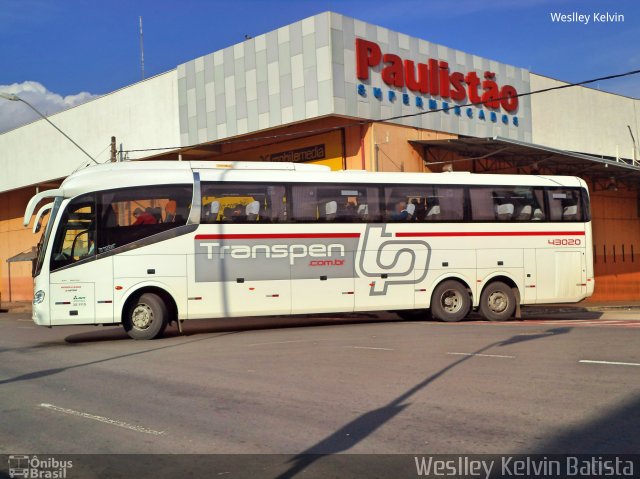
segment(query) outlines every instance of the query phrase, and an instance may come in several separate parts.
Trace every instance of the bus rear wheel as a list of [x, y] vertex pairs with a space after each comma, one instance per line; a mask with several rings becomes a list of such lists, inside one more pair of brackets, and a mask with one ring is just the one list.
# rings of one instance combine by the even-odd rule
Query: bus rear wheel
[[499, 281], [495, 281], [487, 286], [483, 291], [480, 298], [480, 303], [479, 312], [484, 318], [490, 321], [504, 321], [512, 317], [516, 308], [516, 298], [512, 288], [503, 282]]
[[152, 293], [143, 293], [138, 299], [133, 301], [128, 309], [123, 321], [123, 325], [125, 330], [131, 338], [138, 340], [147, 340], [154, 339], [161, 336], [164, 332], [168, 323], [168, 310], [166, 305], [162, 299], [157, 295]]
[[431, 303], [431, 311], [434, 318], [446, 322], [456, 322], [465, 318], [469, 312], [471, 307], [471, 299], [466, 287], [457, 281], [453, 280], [448, 280], [438, 285], [433, 293]]

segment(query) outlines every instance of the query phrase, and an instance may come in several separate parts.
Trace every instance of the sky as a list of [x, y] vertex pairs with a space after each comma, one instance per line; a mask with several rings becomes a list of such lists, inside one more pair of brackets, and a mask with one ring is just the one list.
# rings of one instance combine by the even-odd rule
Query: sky
[[[184, 0], [178, 1], [156, 0], [0, 0], [0, 91], [18, 94], [45, 114], [50, 114], [141, 80], [139, 18], [143, 16], [145, 76], [149, 77], [172, 69], [182, 63], [242, 41], [246, 35], [256, 36], [321, 12], [329, 10], [449, 47], [530, 70], [535, 73], [569, 82], [575, 82], [640, 69], [640, 2], [636, 0], [353, 0], [322, 1], [318, 0]], [[0, 99], [0, 132], [32, 120], [34, 115], [23, 104]], [[640, 94], [640, 74], [592, 85], [599, 89], [637, 98]], [[551, 20], [551, 13], [570, 14], [574, 12], [592, 16], [590, 23], [558, 23]], [[624, 22], [597, 23], [592, 20], [594, 11], [624, 14]]]

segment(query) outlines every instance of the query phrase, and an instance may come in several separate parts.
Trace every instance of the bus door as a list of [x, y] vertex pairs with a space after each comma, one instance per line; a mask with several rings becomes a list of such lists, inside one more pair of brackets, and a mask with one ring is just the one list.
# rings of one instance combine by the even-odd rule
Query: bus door
[[86, 195], [71, 201], [65, 209], [58, 226], [50, 258], [50, 292], [51, 324], [70, 324], [113, 323], [113, 276], [112, 257], [96, 259], [95, 204], [93, 195]]

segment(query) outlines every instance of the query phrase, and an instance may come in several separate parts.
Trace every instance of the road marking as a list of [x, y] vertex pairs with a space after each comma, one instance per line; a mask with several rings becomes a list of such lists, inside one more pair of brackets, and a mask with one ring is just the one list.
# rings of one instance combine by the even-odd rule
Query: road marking
[[640, 366], [640, 363], [615, 362], [609, 361], [586, 360], [579, 360], [580, 363], [599, 364], [617, 365], [630, 366]]
[[60, 407], [50, 404], [42, 403], [38, 406], [51, 410], [79, 417], [90, 419], [120, 427], [138, 432], [154, 435], [164, 435], [165, 431], [158, 431], [134, 425], [121, 421], [91, 414]]
[[350, 348], [357, 349], [378, 350], [394, 351], [395, 350], [390, 348], [374, 347], [365, 347], [357, 346], [353, 346]]
[[512, 359], [516, 356], [500, 355], [483, 354], [477, 353], [471, 353], [451, 352], [447, 352], [448, 355], [452, 355], [473, 356], [485, 357], [500, 358], [508, 358]]
[[554, 319], [550, 320], [538, 319], [526, 319], [524, 320], [517, 320], [506, 322], [486, 322], [478, 320], [456, 323], [439, 323], [442, 324], [474, 324], [498, 327], [503, 326], [530, 326], [534, 325], [551, 326], [591, 327], [628, 328], [640, 328], [640, 320], [634, 320], [621, 319], [613, 320], [558, 320]]
[[248, 344], [249, 347], [253, 346], [270, 345], [284, 344], [297, 343], [313, 342], [326, 341], [333, 341], [330, 339], [311, 339], [309, 340], [294, 340], [284, 341], [272, 342], [256, 343]]

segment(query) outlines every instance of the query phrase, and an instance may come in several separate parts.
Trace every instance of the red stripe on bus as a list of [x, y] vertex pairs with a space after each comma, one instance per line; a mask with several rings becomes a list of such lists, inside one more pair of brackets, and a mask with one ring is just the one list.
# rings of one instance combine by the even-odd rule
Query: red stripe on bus
[[402, 232], [396, 233], [396, 237], [450, 237], [489, 236], [571, 236], [585, 236], [585, 231], [535, 231], [531, 232], [409, 232]]
[[202, 234], [194, 236], [196, 240], [228, 239], [289, 239], [320, 238], [360, 238], [360, 233], [291, 233], [289, 234]]

